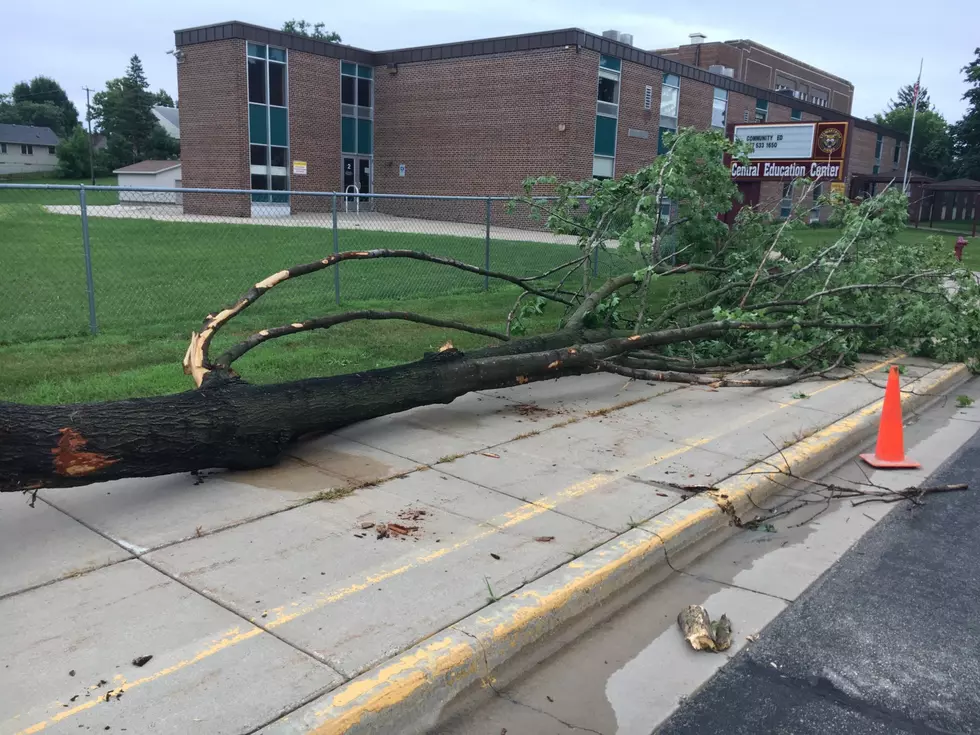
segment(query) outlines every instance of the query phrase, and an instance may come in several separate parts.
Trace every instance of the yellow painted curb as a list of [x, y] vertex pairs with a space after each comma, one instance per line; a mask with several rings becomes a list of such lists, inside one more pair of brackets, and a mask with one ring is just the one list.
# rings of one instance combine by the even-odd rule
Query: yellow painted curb
[[[438, 633], [404, 653], [354, 679], [261, 730], [259, 735], [332, 735], [342, 733], [420, 733], [435, 726], [444, 707], [465, 689], [481, 683], [492, 687], [493, 673], [528, 647], [609, 598], [643, 575], [670, 573], [665, 560], [697, 545], [700, 553], [723, 539], [731, 528], [732, 514], [746, 514], [775, 490], [786, 486], [787, 475], [778, 472], [788, 464], [796, 475], [806, 475], [869, 438], [876, 431], [882, 400], [878, 400], [719, 484], [713, 492], [692, 497], [641, 526], [623, 534]], [[971, 375], [965, 365], [957, 364], [938, 368], [903, 388], [902, 401], [905, 414], [921, 408]]]

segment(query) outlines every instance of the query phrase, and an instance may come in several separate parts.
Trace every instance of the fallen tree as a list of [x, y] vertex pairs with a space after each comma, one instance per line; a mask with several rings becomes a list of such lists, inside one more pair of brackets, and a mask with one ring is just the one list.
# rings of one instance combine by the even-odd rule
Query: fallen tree
[[[216, 468], [245, 469], [273, 465], [291, 443], [359, 421], [429, 404], [446, 403], [469, 392], [603, 370], [634, 378], [727, 386], [783, 385], [820, 376], [829, 369], [854, 361], [859, 352], [899, 348], [945, 360], [971, 357], [980, 341], [980, 322], [976, 315], [977, 286], [934, 241], [903, 242], [906, 197], [892, 190], [858, 204], [830, 199], [841, 234], [829, 243], [795, 236], [802, 226], [798, 213], [779, 223], [768, 212], [743, 209], [731, 228], [719, 220], [737, 194], [721, 158], [744, 152], [719, 134], [681, 131], [668, 152], [649, 167], [616, 180], [562, 183], [545, 179], [528, 180], [524, 202], [555, 231], [578, 236], [579, 250], [569, 261], [536, 276], [521, 277], [422, 252], [390, 249], [342, 253], [280, 271], [258, 282], [231, 305], [208, 316], [190, 341], [183, 364], [196, 389], [175, 395], [86, 404], [51, 406], [0, 404], [0, 491], [81, 485], [105, 480]], [[515, 288], [516, 300], [501, 329], [397, 310], [361, 310], [323, 316], [259, 330], [213, 356], [215, 337], [240, 314], [281, 284], [353, 260], [406, 259], [489, 277]], [[448, 344], [416, 361], [394, 367], [272, 385], [250, 385], [232, 366], [249, 352], [275, 339], [359, 320], [397, 320], [479, 335], [497, 344], [463, 353]], [[800, 182], [800, 209], [810, 209], [812, 184]], [[528, 336], [555, 312], [559, 317], [554, 331]], [[546, 200], [532, 195], [544, 183], [555, 196]], [[599, 277], [594, 266], [600, 252], [608, 272]], [[792, 370], [775, 376], [759, 373], [773, 367]]]

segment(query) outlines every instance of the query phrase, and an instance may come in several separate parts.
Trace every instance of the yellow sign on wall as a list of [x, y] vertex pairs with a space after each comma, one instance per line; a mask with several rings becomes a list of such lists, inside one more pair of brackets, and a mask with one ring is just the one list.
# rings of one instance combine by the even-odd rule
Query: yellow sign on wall
[[845, 191], [845, 186], [844, 182], [832, 182], [830, 188], [831, 193], [844, 195]]

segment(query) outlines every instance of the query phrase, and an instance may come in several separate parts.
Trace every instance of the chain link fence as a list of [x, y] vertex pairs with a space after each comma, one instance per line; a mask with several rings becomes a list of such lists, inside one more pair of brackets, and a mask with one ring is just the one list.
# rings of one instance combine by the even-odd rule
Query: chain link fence
[[[6, 283], [0, 291], [0, 344], [105, 332], [151, 336], [186, 335], [211, 312], [233, 302], [254, 283], [282, 269], [346, 250], [412, 249], [519, 276], [538, 275], [573, 259], [580, 253], [574, 237], [550, 234], [527, 208], [502, 197], [443, 197], [283, 192], [0, 184], [0, 258]], [[268, 327], [351, 308], [398, 308], [397, 301], [438, 298], [445, 309], [445, 297], [516, 288], [502, 281], [426, 262], [392, 258], [351, 262], [283, 284], [242, 315], [242, 328]], [[598, 274], [623, 268], [610, 249], [588, 264]]]

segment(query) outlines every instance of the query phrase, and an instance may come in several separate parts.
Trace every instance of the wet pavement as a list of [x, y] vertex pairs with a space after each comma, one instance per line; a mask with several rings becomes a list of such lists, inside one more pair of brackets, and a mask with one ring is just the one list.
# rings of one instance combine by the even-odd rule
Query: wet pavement
[[[952, 494], [930, 498], [921, 530], [910, 533], [908, 512], [882, 502], [854, 506], [848, 501], [824, 502], [824, 495], [789, 491], [765, 504], [776, 510], [797, 509], [772, 521], [770, 530], [743, 530], [702, 558], [681, 566], [666, 580], [533, 669], [511, 682], [497, 682], [475, 709], [456, 716], [432, 732], [444, 735], [561, 735], [580, 732], [649, 735], [680, 708], [663, 733], [780, 733], [973, 732], [980, 721], [968, 720], [972, 727], [929, 728], [929, 718], [916, 719], [897, 704], [904, 699], [927, 708], [936, 723], [952, 723], [953, 696], [970, 712], [980, 713], [976, 656], [980, 631], [972, 621], [979, 590], [974, 553], [980, 509], [974, 495]], [[936, 482], [971, 481], [980, 488], [980, 438], [980, 407], [960, 407], [950, 401], [932, 408], [905, 429], [908, 454], [924, 464], [922, 470], [888, 474], [866, 470], [850, 460], [827, 471], [822, 480], [846, 486], [869, 481], [897, 489], [920, 484], [967, 441], [973, 464], [933, 477]], [[676, 624], [677, 613], [688, 604], [704, 604], [714, 619], [725, 612], [733, 622], [734, 645], [723, 654], [693, 652], [681, 637]], [[962, 590], [948, 595], [941, 584], [926, 581], [942, 577], [949, 561], [959, 570], [944, 576]], [[912, 616], [922, 624], [929, 617], [940, 625], [925, 635], [908, 623]], [[923, 612], [908, 617], [910, 593], [923, 595]], [[956, 391], [980, 399], [980, 381], [974, 380]], [[958, 531], [958, 544], [936, 543], [946, 528]], [[861, 708], [891, 712], [893, 720], [869, 714]], [[836, 563], [857, 542], [847, 557], [865, 561]], [[904, 729], [908, 722], [922, 723], [921, 729]], [[851, 697], [863, 697], [865, 705], [852, 705]], [[886, 538], [900, 550], [888, 551]], [[890, 554], [902, 562], [887, 564]], [[877, 606], [892, 605], [883, 615]], [[904, 690], [919, 687], [914, 697]], [[935, 713], [946, 708], [946, 720]]]

